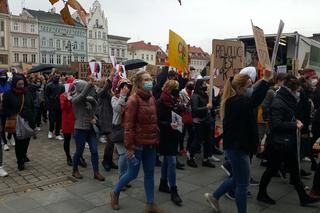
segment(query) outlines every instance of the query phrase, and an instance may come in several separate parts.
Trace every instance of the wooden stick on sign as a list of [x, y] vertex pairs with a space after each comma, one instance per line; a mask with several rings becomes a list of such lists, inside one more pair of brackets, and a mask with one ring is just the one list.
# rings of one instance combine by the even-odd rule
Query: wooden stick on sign
[[210, 77], [209, 92], [209, 103], [212, 103], [213, 97], [213, 90], [212, 92], [213, 87], [214, 73], [214, 55], [212, 52], [211, 56], [210, 67]]

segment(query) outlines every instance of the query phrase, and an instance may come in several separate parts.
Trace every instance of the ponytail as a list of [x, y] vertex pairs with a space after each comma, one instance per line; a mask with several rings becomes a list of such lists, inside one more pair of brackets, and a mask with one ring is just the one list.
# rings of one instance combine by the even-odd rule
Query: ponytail
[[232, 86], [232, 83], [233, 77], [230, 77], [226, 82], [225, 84], [223, 93], [220, 106], [220, 116], [222, 121], [224, 118], [225, 106], [226, 100], [235, 95], [236, 93]]

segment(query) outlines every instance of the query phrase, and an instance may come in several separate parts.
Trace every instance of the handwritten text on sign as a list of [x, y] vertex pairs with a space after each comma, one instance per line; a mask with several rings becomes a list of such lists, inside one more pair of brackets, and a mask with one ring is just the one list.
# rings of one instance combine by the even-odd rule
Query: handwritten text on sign
[[272, 69], [270, 58], [266, 41], [263, 30], [256, 26], [252, 25], [254, 35], [256, 46], [256, 48], [260, 64], [264, 68]]

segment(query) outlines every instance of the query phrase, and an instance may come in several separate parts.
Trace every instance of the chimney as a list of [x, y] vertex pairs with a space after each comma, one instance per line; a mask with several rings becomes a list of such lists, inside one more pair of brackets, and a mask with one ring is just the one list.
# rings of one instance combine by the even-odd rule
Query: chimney
[[320, 33], [315, 33], [317, 34], [313, 34], [312, 40], [313, 39], [317, 41], [320, 41]]

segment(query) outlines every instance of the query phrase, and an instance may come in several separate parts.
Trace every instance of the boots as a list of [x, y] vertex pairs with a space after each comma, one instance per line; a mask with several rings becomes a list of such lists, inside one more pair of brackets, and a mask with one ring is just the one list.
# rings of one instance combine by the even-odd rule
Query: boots
[[98, 172], [94, 172], [94, 179], [98, 180], [99, 181], [105, 181], [105, 178]]
[[155, 204], [146, 204], [145, 209], [145, 213], [164, 213], [164, 211], [163, 211]]
[[72, 173], [73, 174], [71, 175], [77, 179], [82, 179], [83, 177], [80, 173], [78, 169], [74, 169]]
[[167, 193], [171, 193], [170, 189], [169, 188], [168, 183], [166, 179], [160, 179], [159, 190], [161, 192]]
[[118, 210], [120, 209], [119, 204], [119, 193], [113, 192], [114, 191], [110, 192], [111, 202], [110, 201], [111, 207], [113, 210]]
[[87, 164], [84, 158], [82, 157], [80, 157], [79, 164], [81, 167], [86, 168], [87, 168]]
[[175, 187], [171, 187], [171, 199], [174, 204], [178, 206], [181, 206], [182, 202], [182, 200], [179, 195], [177, 189], [176, 185]]

